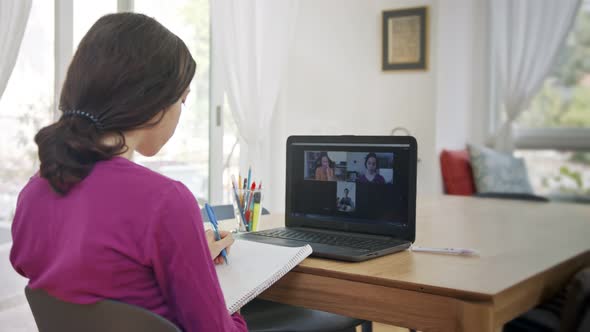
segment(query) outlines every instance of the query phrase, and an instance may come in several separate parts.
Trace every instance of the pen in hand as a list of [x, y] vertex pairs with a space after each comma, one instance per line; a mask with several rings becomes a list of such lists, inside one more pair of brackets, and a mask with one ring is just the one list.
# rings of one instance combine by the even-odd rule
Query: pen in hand
[[[218, 225], [216, 217], [212, 209], [209, 205], [210, 204], [205, 204], [205, 209], [206, 211], [212, 226], [216, 241], [222, 240], [221, 239], [221, 237], [219, 233]], [[221, 250], [221, 255], [223, 258], [226, 264], [230, 264], [228, 262], [226, 249], [225, 248]]]

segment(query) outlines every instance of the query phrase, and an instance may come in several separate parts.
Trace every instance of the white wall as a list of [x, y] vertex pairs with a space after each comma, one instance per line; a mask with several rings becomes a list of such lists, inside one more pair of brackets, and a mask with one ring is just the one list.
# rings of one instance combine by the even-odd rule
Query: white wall
[[449, 149], [464, 149], [466, 142], [482, 143], [486, 133], [486, 121], [484, 117], [487, 103], [485, 99], [486, 81], [485, 63], [488, 59], [487, 54], [485, 5], [483, 0], [468, 1], [464, 0], [445, 0], [439, 9], [438, 26], [438, 60], [440, 64], [437, 77], [437, 115], [436, 119], [437, 125], [436, 139], [437, 151], [444, 148]]
[[[296, 134], [327, 134], [388, 135], [393, 127], [405, 126], [418, 141], [420, 161], [418, 167], [418, 195], [442, 193], [437, 148], [447, 145], [458, 146], [464, 143], [471, 134], [471, 126], [465, 117], [475, 100], [469, 96], [472, 80], [473, 32], [468, 31], [473, 22], [471, 13], [474, 7], [469, 0], [422, 1], [404, 0], [301, 0], [293, 48], [286, 80], [272, 130], [272, 156], [275, 161], [270, 182], [274, 195], [264, 198], [271, 211], [284, 211], [286, 137]], [[429, 7], [429, 67], [427, 71], [400, 72], [381, 72], [381, 11], [389, 9], [425, 6]], [[439, 96], [438, 89], [445, 95]]]
[[438, 57], [439, 62], [445, 64], [438, 68], [437, 84], [437, 114], [436, 118], [437, 126], [436, 138], [437, 150], [441, 148], [460, 149], [465, 143], [468, 134], [466, 129], [470, 119], [470, 107], [473, 101], [473, 92], [472, 85], [469, 79], [472, 73], [473, 61], [472, 39], [475, 34], [468, 19], [471, 15], [474, 2], [458, 0], [446, 0], [446, 5], [439, 8], [439, 21], [438, 29], [439, 33], [438, 48], [439, 52]]

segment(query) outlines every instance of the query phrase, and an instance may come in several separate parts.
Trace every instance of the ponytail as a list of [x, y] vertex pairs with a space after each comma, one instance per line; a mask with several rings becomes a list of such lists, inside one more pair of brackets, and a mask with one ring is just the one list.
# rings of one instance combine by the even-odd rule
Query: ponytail
[[64, 195], [76, 184], [86, 177], [91, 171], [96, 162], [109, 159], [125, 150], [125, 139], [121, 133], [115, 145], [106, 145], [102, 142], [103, 134], [96, 124], [79, 117], [62, 117], [59, 121], [41, 129], [35, 136], [35, 142], [38, 146], [38, 153], [40, 161], [40, 176], [48, 180], [54, 191]]

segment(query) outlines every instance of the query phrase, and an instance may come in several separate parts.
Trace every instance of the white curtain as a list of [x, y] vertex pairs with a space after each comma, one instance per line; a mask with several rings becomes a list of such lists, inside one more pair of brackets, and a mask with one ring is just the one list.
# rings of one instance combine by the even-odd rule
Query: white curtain
[[495, 139], [495, 148], [501, 151], [509, 152], [513, 149], [512, 124], [519, 114], [528, 107], [531, 99], [540, 89], [546, 77], [551, 70], [558, 52], [561, 48], [573, 24], [582, 0], [490, 0], [492, 51], [492, 65], [495, 70], [492, 83], [496, 92], [496, 119], [501, 119], [500, 113], [505, 112], [505, 120], [496, 128]]
[[1, 98], [10, 77], [15, 64], [30, 12], [32, 0], [1, 0], [0, 3], [0, 98]]
[[[297, 8], [297, 0], [213, 0], [211, 4], [212, 38], [213, 52], [219, 59], [223, 73], [222, 84], [227, 95], [229, 104], [240, 134], [247, 147], [241, 146], [241, 153], [247, 152], [247, 163], [252, 167], [255, 179], [267, 184], [270, 177], [270, 145], [269, 138], [271, 121], [283, 83], [290, 48], [293, 42]], [[269, 198], [269, 190], [264, 194]]]

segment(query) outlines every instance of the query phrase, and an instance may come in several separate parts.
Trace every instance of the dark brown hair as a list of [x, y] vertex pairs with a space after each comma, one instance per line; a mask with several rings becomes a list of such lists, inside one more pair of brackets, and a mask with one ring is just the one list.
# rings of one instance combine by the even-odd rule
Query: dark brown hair
[[[57, 122], [41, 129], [35, 136], [40, 162], [40, 175], [47, 179], [56, 192], [64, 194], [74, 185], [86, 177], [97, 162], [125, 152], [127, 148], [122, 132], [158, 124], [164, 113], [154, 122], [148, 121], [180, 99], [194, 76], [196, 64], [184, 42], [154, 19], [141, 14], [131, 13], [119, 13], [102, 16], [90, 29], [81, 41], [69, 67], [60, 97], [59, 110], [65, 113]], [[115, 134], [118, 139], [115, 145], [107, 145], [102, 142], [106, 134]], [[85, 117], [71, 113], [84, 111]]]

